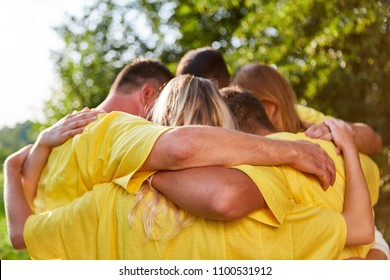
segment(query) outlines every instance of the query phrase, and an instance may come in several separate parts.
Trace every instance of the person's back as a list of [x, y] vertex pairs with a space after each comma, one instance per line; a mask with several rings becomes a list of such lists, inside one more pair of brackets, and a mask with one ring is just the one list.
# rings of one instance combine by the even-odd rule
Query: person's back
[[[300, 133], [294, 134], [286, 132], [282, 132], [276, 133], [266, 114], [265, 109], [261, 101], [248, 92], [237, 87], [230, 87], [220, 90], [235, 117], [239, 127], [243, 127], [243, 131], [269, 137], [273, 139], [278, 139], [294, 141], [304, 140], [318, 143], [332, 158], [336, 166], [337, 176], [334, 185], [325, 191], [315, 183], [316, 179], [310, 176], [301, 176], [293, 169], [286, 166], [279, 168], [279, 173], [268, 173], [281, 178], [288, 178], [288, 186], [296, 203], [304, 205], [333, 210], [341, 213], [343, 212], [346, 182], [345, 167], [344, 160], [336, 152], [335, 146], [332, 142], [313, 139], [308, 138], [304, 133]], [[372, 206], [377, 203], [379, 195], [379, 180], [380, 176], [378, 167], [373, 160], [364, 154], [360, 154], [360, 160], [368, 185], [370, 192]], [[355, 255], [365, 256], [371, 245], [366, 246], [359, 246], [346, 248], [343, 252], [342, 258]], [[260, 168], [260, 175], [265, 168]], [[277, 178], [273, 179], [267, 178], [276, 182]]]

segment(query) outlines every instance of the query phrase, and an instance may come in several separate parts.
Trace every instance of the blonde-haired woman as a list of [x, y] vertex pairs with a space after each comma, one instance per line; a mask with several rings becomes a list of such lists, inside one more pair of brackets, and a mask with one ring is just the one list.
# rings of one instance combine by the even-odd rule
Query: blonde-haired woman
[[[219, 127], [237, 130], [236, 122], [228, 106], [215, 85], [211, 80], [186, 74], [177, 77], [168, 82], [160, 94], [152, 110], [150, 119], [155, 123], [167, 126], [203, 125]], [[153, 239], [172, 238], [179, 233], [182, 228], [191, 224], [194, 222], [194, 216], [188, 212], [183, 210], [152, 186], [152, 177], [147, 182], [143, 184], [137, 195], [136, 201], [130, 213], [129, 218], [130, 224], [135, 224], [134, 219], [136, 212], [142, 203], [144, 228], [147, 239]], [[170, 230], [166, 229], [159, 235], [155, 233], [158, 214], [163, 209], [169, 213], [166, 217], [170, 219], [169, 224], [171, 225]], [[194, 212], [199, 214], [198, 209], [191, 209]]]
[[237, 129], [235, 120], [227, 105], [215, 85], [211, 80], [190, 75], [181, 75], [168, 82], [159, 96], [152, 111], [152, 121], [157, 124], [172, 126], [195, 125], [205, 125], [221, 127], [231, 129]]
[[[259, 63], [249, 63], [238, 70], [233, 79], [232, 84], [236, 85], [250, 92], [262, 101], [268, 116], [277, 130], [295, 133], [306, 130], [306, 134], [310, 137], [327, 140], [332, 140], [332, 135], [329, 129], [323, 121], [333, 117], [324, 115], [324, 114], [311, 108], [297, 104], [297, 98], [295, 93], [289, 82], [270, 65]], [[382, 148], [382, 138], [371, 127], [363, 123], [348, 123], [352, 128], [355, 134], [355, 138], [359, 151], [368, 155], [378, 153]]]

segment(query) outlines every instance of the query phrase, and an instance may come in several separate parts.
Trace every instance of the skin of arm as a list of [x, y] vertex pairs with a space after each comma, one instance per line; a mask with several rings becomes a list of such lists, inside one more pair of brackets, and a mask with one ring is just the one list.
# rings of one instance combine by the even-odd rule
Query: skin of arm
[[32, 212], [24, 194], [21, 178], [21, 173], [24, 162], [28, 155], [31, 148], [31, 145], [23, 148], [17, 152], [9, 156], [6, 160], [4, 166], [4, 201], [7, 223], [9, 237], [12, 245], [15, 249], [25, 249], [26, 247], [24, 240], [23, 233], [25, 222]]
[[206, 218], [220, 220], [231, 220], [243, 217], [257, 209], [266, 207], [266, 204], [260, 191], [252, 180], [245, 174], [239, 170], [221, 167], [200, 167], [177, 171], [159, 171], [153, 175], [151, 181], [152, 185], [180, 207], [196, 215]]
[[[377, 133], [369, 126], [363, 123], [348, 123], [354, 133], [354, 137], [358, 150], [362, 153], [369, 155], [375, 154], [381, 151], [382, 147], [382, 140], [381, 136]], [[334, 139], [332, 139], [332, 134], [329, 128], [325, 122], [315, 125], [310, 126], [304, 133], [309, 137], [317, 139], [321, 139], [330, 141]]]
[[387, 256], [380, 250], [378, 249], [370, 249], [367, 255], [366, 260], [388, 260]]
[[156, 142], [149, 156], [140, 170], [180, 170], [194, 167], [211, 166], [232, 166], [241, 164], [258, 165], [290, 165], [300, 171], [316, 175], [320, 180], [322, 185], [325, 189], [334, 183], [335, 177], [335, 167], [333, 161], [319, 145], [310, 143], [305, 141], [297, 141], [293, 142], [269, 139], [264, 137], [248, 134], [241, 132], [216, 127], [196, 126], [185, 126], [175, 128], [163, 134]]
[[333, 140], [337, 147], [338, 151], [342, 152], [344, 157], [346, 177], [346, 190], [343, 215], [347, 225], [347, 238], [346, 245], [349, 246], [368, 244], [374, 240], [374, 229], [375, 227], [371, 202], [367, 184], [360, 163], [359, 154], [354, 139], [351, 127], [346, 123], [340, 120], [331, 119], [326, 121], [326, 122], [333, 136]]

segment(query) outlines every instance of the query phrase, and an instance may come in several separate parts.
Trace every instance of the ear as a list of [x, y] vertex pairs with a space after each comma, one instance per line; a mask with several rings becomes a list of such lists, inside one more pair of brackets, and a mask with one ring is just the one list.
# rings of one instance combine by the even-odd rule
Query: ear
[[154, 106], [155, 101], [157, 98], [157, 90], [150, 84], [146, 84], [142, 87], [140, 95], [140, 101], [144, 109], [146, 114], [148, 113], [150, 109]]

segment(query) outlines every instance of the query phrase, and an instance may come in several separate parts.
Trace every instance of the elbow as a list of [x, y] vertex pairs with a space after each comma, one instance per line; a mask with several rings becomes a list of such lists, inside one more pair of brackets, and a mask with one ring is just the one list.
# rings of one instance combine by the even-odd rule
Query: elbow
[[26, 249], [26, 245], [24, 239], [23, 232], [19, 232], [15, 233], [10, 233], [10, 242], [13, 248], [17, 250], [22, 250]]
[[371, 244], [375, 239], [375, 226], [370, 224], [370, 225], [366, 224], [355, 228], [349, 228], [348, 231], [348, 235], [346, 245], [349, 246], [355, 246]]
[[171, 160], [172, 164], [170, 170], [176, 170], [194, 167], [190, 165], [191, 159], [195, 156], [195, 152], [197, 148], [195, 146], [196, 144], [194, 140], [194, 136], [189, 135], [188, 131], [183, 128], [173, 130], [169, 132], [172, 140], [168, 146], [166, 151], [167, 153], [167, 157]]
[[243, 215], [239, 208], [240, 208], [238, 204], [233, 202], [222, 198], [217, 202], [213, 204], [211, 208], [212, 208], [211, 212], [214, 213], [214, 218], [219, 220], [230, 221], [244, 217], [246, 215]]
[[374, 227], [370, 227], [372, 228], [368, 228], [361, 231], [360, 238], [360, 244], [364, 245], [369, 244], [371, 244], [375, 239], [375, 231]]
[[365, 238], [364, 242], [365, 241], [366, 243], [364, 244], [369, 244], [374, 242], [375, 240], [375, 225], [371, 227], [367, 230], [367, 232]]
[[250, 213], [252, 209], [248, 208], [248, 205], [244, 203], [244, 202], [241, 198], [243, 194], [241, 192], [229, 191], [225, 191], [214, 196], [217, 198], [213, 200], [211, 204], [212, 211], [217, 218], [221, 220], [229, 221], [239, 219], [244, 217]]

